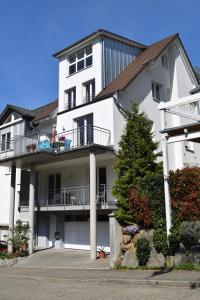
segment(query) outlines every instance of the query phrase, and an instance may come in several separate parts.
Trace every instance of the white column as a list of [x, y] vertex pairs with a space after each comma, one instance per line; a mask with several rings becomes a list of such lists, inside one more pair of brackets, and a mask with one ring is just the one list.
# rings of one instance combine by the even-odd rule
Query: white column
[[15, 191], [15, 223], [19, 218], [19, 211], [20, 201], [20, 197], [21, 181], [21, 169], [18, 165], [16, 168], [16, 174]]
[[[167, 235], [171, 234], [170, 233], [170, 229], [172, 225], [171, 216], [171, 206], [169, 188], [168, 178], [169, 170], [168, 158], [167, 139], [166, 134], [162, 134], [162, 146], [163, 164], [164, 182], [165, 203], [166, 222]], [[165, 122], [166, 124], [165, 115], [166, 114], [165, 110], [161, 110], [160, 112], [161, 118], [161, 129], [164, 130], [165, 128]]]
[[90, 155], [90, 256], [92, 260], [96, 260], [97, 256], [96, 251], [97, 251], [96, 246], [97, 248], [96, 235], [96, 158], [95, 153], [91, 152]]
[[30, 228], [29, 239], [29, 254], [32, 254], [33, 252], [33, 243], [34, 225], [34, 213], [35, 195], [35, 170], [34, 166], [32, 166], [30, 172], [30, 179], [29, 196], [29, 224]]
[[8, 248], [8, 252], [11, 253], [13, 252], [13, 243], [9, 240], [13, 238], [14, 219], [14, 215], [15, 199], [15, 182], [16, 172], [16, 168], [17, 167], [13, 166], [11, 168], [11, 173], [10, 190], [10, 199], [9, 216], [9, 239]]

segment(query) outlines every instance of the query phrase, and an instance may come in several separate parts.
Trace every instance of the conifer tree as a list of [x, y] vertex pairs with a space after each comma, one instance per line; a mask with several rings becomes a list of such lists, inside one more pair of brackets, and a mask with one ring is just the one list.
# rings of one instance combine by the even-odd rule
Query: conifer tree
[[113, 194], [117, 200], [117, 208], [115, 212], [115, 215], [118, 221], [123, 225], [130, 224], [134, 222], [132, 213], [131, 214], [128, 202], [128, 195], [130, 190], [135, 187], [140, 187], [140, 184], [149, 173], [156, 172], [158, 165], [156, 161], [159, 154], [155, 152], [158, 146], [158, 143], [153, 141], [152, 123], [144, 113], [139, 111], [138, 104], [132, 103], [130, 112], [127, 112], [126, 119], [126, 125], [119, 144], [119, 149], [116, 155], [116, 163], [115, 168], [116, 178], [113, 187]]

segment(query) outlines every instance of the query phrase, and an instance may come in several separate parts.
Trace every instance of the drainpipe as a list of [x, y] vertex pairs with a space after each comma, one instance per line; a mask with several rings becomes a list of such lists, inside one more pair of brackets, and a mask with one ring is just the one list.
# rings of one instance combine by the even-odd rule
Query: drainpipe
[[127, 112], [122, 106], [120, 102], [119, 101], [118, 96], [118, 92], [114, 92], [116, 93], [112, 95], [112, 96], [114, 100], [114, 102], [119, 110], [123, 115], [125, 117], [126, 117], [128, 113]]

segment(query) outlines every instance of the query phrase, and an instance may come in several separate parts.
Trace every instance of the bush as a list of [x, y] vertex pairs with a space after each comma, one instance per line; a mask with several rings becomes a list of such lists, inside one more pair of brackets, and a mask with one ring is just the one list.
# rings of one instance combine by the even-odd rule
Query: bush
[[21, 220], [17, 220], [13, 232], [13, 238], [11, 240], [16, 249], [17, 252], [19, 252], [23, 251], [23, 246], [27, 244], [29, 240], [29, 234], [30, 228], [28, 224], [23, 224]]
[[11, 259], [12, 258], [12, 254], [10, 253], [8, 253], [0, 252], [0, 259]]
[[200, 218], [200, 168], [196, 167], [188, 167], [181, 170], [178, 169], [174, 172], [170, 170], [169, 177], [169, 185], [171, 201], [172, 210], [172, 214], [176, 216], [180, 221], [198, 221]]
[[192, 246], [195, 246], [199, 244], [200, 242], [200, 222], [184, 222], [181, 224], [180, 231], [180, 239], [182, 243], [187, 250], [190, 250]]
[[168, 255], [168, 246], [167, 237], [166, 226], [165, 219], [161, 219], [159, 220], [158, 220], [154, 230], [154, 234], [153, 239], [154, 246], [156, 250], [158, 253], [162, 253], [164, 256]]
[[143, 196], [141, 192], [137, 188], [133, 188], [129, 193], [128, 199], [129, 203], [130, 210], [132, 215], [135, 222], [140, 228], [144, 229], [148, 229], [152, 228], [152, 212], [150, 204], [150, 200], [148, 196], [146, 195]]
[[145, 238], [143, 237], [139, 239], [138, 240], [136, 244], [136, 254], [138, 259], [139, 265], [140, 266], [142, 266], [146, 265], [150, 257], [150, 248], [149, 241]]

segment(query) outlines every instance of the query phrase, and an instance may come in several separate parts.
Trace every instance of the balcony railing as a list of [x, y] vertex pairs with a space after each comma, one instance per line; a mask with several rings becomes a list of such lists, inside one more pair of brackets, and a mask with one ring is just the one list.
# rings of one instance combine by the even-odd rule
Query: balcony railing
[[72, 149], [80, 148], [86, 146], [94, 144], [104, 146], [110, 146], [111, 135], [109, 130], [100, 127], [94, 126], [85, 126], [79, 128], [67, 131], [63, 131], [62, 133], [34, 133], [30, 135], [26, 136], [20, 136], [10, 140], [9, 143], [10, 144], [1, 142], [0, 145], [0, 159], [2, 159], [32, 152], [36, 152], [45, 151], [56, 153], [63, 151], [69, 151]]
[[[90, 205], [90, 195], [89, 186], [80, 186], [82, 187], [77, 187], [63, 188], [59, 190], [55, 191], [51, 190], [41, 191], [38, 192], [37, 201], [37, 206], [40, 207], [66, 207], [66, 209], [70, 206], [80, 206], [84, 208], [85, 207]], [[97, 206], [99, 205], [101, 207], [106, 207], [115, 205], [115, 201], [112, 196], [111, 189], [112, 188], [108, 185], [99, 185], [98, 187], [97, 185], [96, 200]]]

